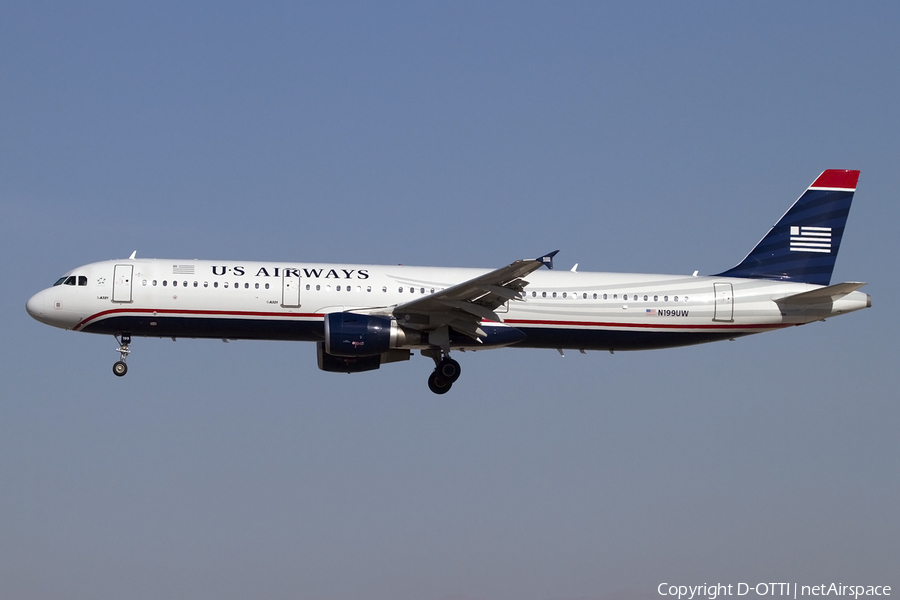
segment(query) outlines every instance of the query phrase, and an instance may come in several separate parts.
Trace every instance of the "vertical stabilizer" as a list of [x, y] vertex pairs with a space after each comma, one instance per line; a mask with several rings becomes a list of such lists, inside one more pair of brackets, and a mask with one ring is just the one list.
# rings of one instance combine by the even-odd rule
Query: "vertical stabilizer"
[[730, 277], [784, 280], [828, 286], [830, 282], [860, 171], [856, 170], [825, 170], [812, 184], [740, 264], [718, 275]]

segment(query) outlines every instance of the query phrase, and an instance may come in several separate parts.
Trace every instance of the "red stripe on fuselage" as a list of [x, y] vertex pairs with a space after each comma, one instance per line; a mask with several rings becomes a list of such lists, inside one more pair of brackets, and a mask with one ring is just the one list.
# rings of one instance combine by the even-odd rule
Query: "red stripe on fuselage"
[[526, 320], [505, 319], [504, 324], [533, 325], [550, 325], [576, 327], [621, 328], [675, 329], [729, 330], [775, 329], [792, 326], [794, 324], [760, 324], [738, 325], [716, 324], [692, 324], [646, 323], [624, 323], [606, 322], [572, 321]]

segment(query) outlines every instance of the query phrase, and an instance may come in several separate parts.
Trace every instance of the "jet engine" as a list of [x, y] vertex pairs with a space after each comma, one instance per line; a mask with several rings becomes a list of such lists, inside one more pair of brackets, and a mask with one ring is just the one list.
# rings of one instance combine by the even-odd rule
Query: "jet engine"
[[360, 314], [348, 312], [337, 312], [326, 315], [324, 323], [325, 341], [318, 344], [318, 367], [326, 371], [351, 373], [378, 369], [382, 363], [409, 360], [410, 351], [398, 349], [420, 343], [422, 336], [420, 332], [406, 330], [398, 326], [396, 320], [386, 317]]

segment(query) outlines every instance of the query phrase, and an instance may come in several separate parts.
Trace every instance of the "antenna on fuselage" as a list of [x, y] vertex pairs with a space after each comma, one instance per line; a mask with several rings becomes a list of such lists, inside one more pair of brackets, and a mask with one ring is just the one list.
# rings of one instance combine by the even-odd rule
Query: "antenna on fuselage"
[[134, 260], [136, 257], [136, 251], [137, 250], [133, 251], [129, 258], [129, 260]]

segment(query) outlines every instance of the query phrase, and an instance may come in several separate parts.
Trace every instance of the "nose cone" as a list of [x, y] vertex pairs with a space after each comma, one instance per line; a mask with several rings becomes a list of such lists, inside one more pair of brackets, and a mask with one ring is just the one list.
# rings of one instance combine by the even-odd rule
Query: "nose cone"
[[26, 309], [31, 317], [42, 323], [56, 327], [68, 329], [79, 323], [80, 318], [78, 314], [66, 309], [71, 299], [66, 299], [62, 296], [66, 290], [59, 291], [55, 288], [49, 288], [37, 293], [26, 302]]
[[46, 294], [43, 292], [39, 292], [29, 299], [26, 304], [26, 310], [31, 317], [39, 321], [44, 322], [44, 316], [46, 312]]

